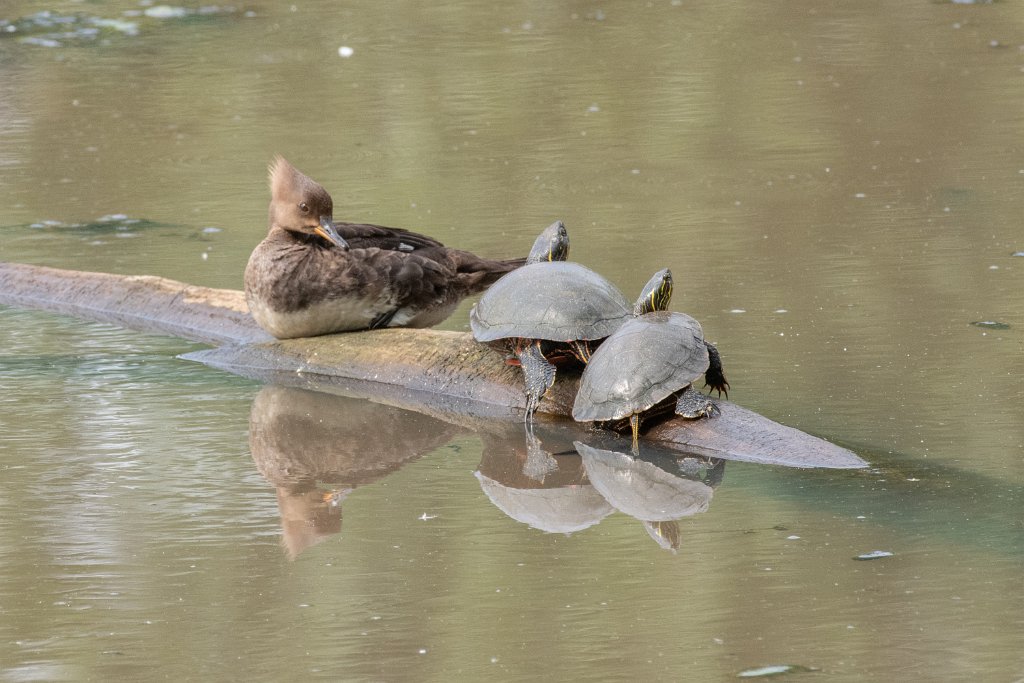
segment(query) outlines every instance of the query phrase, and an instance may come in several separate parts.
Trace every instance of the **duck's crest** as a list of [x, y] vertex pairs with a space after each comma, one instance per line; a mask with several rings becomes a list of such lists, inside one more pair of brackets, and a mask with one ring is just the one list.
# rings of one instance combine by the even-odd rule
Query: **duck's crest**
[[270, 188], [272, 194], [278, 189], [293, 179], [298, 172], [296, 168], [282, 156], [275, 155], [268, 167], [268, 176]]

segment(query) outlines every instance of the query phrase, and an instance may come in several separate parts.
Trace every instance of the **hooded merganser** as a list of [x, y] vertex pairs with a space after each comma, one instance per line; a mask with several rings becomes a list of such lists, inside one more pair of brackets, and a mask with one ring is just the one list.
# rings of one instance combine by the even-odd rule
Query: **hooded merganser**
[[435, 239], [406, 230], [366, 224], [333, 222], [333, 199], [320, 184], [294, 168], [287, 160], [278, 156], [269, 166], [271, 197], [268, 234], [252, 253], [245, 271], [245, 291], [250, 311], [260, 326], [277, 338], [290, 338], [386, 327], [430, 327], [447, 318], [464, 297], [482, 291], [503, 275], [524, 264], [524, 259], [487, 260], [468, 252], [449, 248]]

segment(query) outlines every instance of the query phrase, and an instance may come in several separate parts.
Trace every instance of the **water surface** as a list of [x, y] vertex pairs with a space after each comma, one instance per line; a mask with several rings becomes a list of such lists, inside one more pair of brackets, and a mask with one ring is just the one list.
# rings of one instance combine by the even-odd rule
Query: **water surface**
[[[279, 152], [333, 192], [336, 217], [406, 226], [494, 257], [523, 254], [540, 228], [561, 217], [573, 236], [573, 256], [634, 294], [654, 271], [669, 266], [676, 276], [675, 308], [695, 315], [721, 350], [737, 403], [855, 450], [875, 466], [869, 471], [806, 471], [727, 462], [703, 510], [664, 524], [629, 516], [601, 497], [570, 441], [549, 443], [557, 467], [539, 480], [524, 474], [527, 446], [496, 427], [460, 424], [351, 399], [291, 394], [174, 358], [197, 347], [183, 342], [32, 312], [0, 310], [0, 520], [0, 680], [286, 680], [307, 677], [341, 680], [720, 680], [770, 665], [808, 667], [837, 680], [1015, 680], [1023, 676], [1024, 320], [1021, 313], [1024, 184], [1024, 13], [1012, 3], [721, 4], [688, 2], [393, 6], [367, 2], [252, 3], [192, 14], [127, 2], [13, 1], [0, 11], [16, 28], [0, 37], [0, 259], [76, 269], [154, 274], [210, 286], [239, 288], [247, 255], [266, 229], [266, 163]], [[469, 301], [443, 326], [466, 330]], [[32, 17], [46, 9], [65, 20], [55, 29]], [[875, 549], [893, 556], [857, 561]]]

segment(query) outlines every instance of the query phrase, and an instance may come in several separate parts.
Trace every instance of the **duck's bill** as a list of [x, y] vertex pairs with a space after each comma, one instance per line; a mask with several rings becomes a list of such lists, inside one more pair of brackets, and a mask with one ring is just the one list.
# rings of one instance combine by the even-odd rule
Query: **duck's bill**
[[313, 231], [319, 236], [344, 250], [349, 250], [350, 246], [338, 233], [331, 221], [330, 217], [321, 217], [319, 226]]

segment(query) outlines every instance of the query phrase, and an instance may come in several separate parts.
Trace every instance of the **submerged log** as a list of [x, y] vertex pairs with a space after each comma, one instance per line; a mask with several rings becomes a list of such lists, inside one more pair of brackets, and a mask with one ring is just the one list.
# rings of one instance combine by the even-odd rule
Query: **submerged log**
[[[242, 292], [200, 287], [152, 276], [127, 276], [64, 270], [0, 262], [0, 304], [46, 310], [149, 332], [164, 333], [220, 347], [188, 354], [188, 358], [246, 376], [356, 396], [432, 414], [457, 423], [459, 414], [521, 421], [525, 402], [520, 371], [505, 364], [502, 354], [475, 342], [468, 333], [415, 329], [390, 329], [286, 340], [272, 340], [249, 316]], [[782, 425], [728, 401], [720, 401], [721, 416], [693, 421], [674, 419], [652, 429], [644, 438], [711, 456], [803, 467], [861, 468], [867, 464], [854, 453], [806, 433]], [[569, 417], [579, 378], [562, 376], [537, 409], [553, 418]]]

